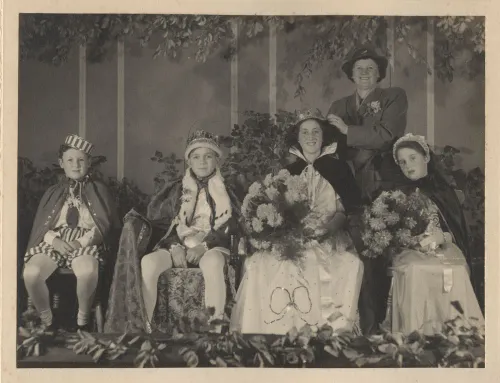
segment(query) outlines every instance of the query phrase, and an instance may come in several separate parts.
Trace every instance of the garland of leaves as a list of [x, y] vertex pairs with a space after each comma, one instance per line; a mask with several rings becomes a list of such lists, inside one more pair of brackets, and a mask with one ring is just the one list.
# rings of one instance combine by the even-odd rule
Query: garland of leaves
[[[285, 33], [299, 29], [313, 38], [311, 48], [305, 52], [301, 68], [295, 76], [296, 96], [302, 96], [305, 91], [303, 80], [312, 75], [313, 70], [331, 59], [339, 66], [351, 49], [361, 44], [375, 45], [389, 53], [386, 48], [388, 31], [392, 29], [396, 44], [404, 44], [409, 54], [417, 63], [426, 65], [429, 72], [435, 70], [439, 79], [452, 81], [457, 69], [461, 69], [468, 76], [473, 77], [484, 72], [485, 30], [485, 17], [455, 16], [424, 18], [420, 17], [331, 16], [299, 17], [257, 16], [234, 17], [213, 15], [193, 15], [97, 14], [77, 15], [31, 14], [20, 17], [20, 59], [33, 59], [57, 65], [67, 60], [71, 51], [79, 45], [86, 44], [88, 61], [93, 62], [102, 61], [110, 51], [114, 51], [115, 41], [126, 39], [138, 41], [141, 46], [156, 46], [153, 57], [165, 56], [178, 61], [184, 51], [191, 51], [196, 61], [203, 62], [217, 51], [228, 60], [236, 50], [252, 40], [264, 37], [270, 27]], [[413, 36], [415, 31], [426, 33], [430, 21], [432, 21], [435, 35], [435, 68], [430, 68], [423, 53], [417, 49], [415, 39], [420, 39], [420, 35]], [[470, 55], [462, 68], [457, 68], [455, 57], [465, 51]], [[235, 25], [239, 31], [237, 43], [234, 32]]]
[[[172, 347], [167, 347], [167, 343], [171, 346], [182, 342], [187, 345], [178, 348], [178, 354], [188, 367], [355, 367], [371, 366], [384, 367], [485, 367], [485, 340], [484, 327], [476, 326], [464, 317], [462, 308], [458, 302], [452, 302], [459, 314], [455, 319], [445, 322], [442, 331], [432, 336], [425, 336], [416, 331], [406, 336], [400, 333], [391, 333], [386, 331], [381, 334], [365, 337], [343, 332], [335, 332], [328, 324], [316, 329], [307, 325], [298, 331], [295, 327], [285, 335], [272, 337], [260, 335], [248, 336], [233, 332], [218, 335], [207, 332], [193, 332], [181, 333], [177, 330], [172, 338], [166, 341], [158, 341], [152, 336], [124, 334], [113, 339], [100, 334], [91, 334], [80, 331], [75, 334], [67, 334], [65, 340], [66, 347], [72, 349], [76, 354], [90, 355], [95, 363], [107, 363], [119, 359], [128, 354], [133, 356], [135, 367], [158, 367], [168, 364], [167, 351], [171, 351]], [[27, 326], [28, 328], [21, 327], [19, 334], [18, 358], [43, 355], [51, 345], [53, 334], [48, 334], [39, 328]], [[207, 328], [213, 328], [217, 324], [209, 323]], [[192, 328], [199, 328], [199, 324], [192, 324]], [[189, 322], [188, 318], [183, 318], [182, 322]]]

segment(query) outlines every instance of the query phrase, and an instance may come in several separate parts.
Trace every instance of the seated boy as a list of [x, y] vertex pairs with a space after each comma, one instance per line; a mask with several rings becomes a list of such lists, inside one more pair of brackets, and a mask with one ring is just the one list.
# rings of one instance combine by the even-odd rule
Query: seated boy
[[[212, 319], [222, 319], [226, 303], [226, 286], [224, 273], [229, 257], [231, 228], [238, 222], [240, 211], [240, 203], [231, 190], [226, 186], [219, 169], [219, 164], [222, 153], [218, 143], [218, 138], [210, 133], [199, 130], [189, 137], [185, 154], [188, 166], [183, 178], [166, 185], [153, 198], [148, 207], [148, 219], [152, 227], [162, 227], [168, 231], [154, 247], [152, 252], [143, 256], [140, 262], [140, 273], [142, 297], [144, 308], [143, 314], [132, 313], [118, 314], [128, 308], [116, 309], [115, 322], [125, 323], [132, 328], [137, 322], [136, 317], [141, 317], [147, 332], [151, 332], [153, 328], [152, 321], [158, 294], [158, 280], [161, 274], [171, 268], [199, 267], [202, 271], [205, 284], [205, 306], [214, 308], [215, 312]], [[125, 259], [140, 258], [140, 254], [127, 255], [128, 250], [124, 248], [117, 256]], [[140, 243], [146, 240], [135, 233], [137, 247], [141, 247]], [[138, 291], [134, 281], [130, 280], [128, 283], [131, 290]], [[110, 305], [113, 312], [113, 306], [121, 305], [116, 298]], [[123, 291], [127, 288], [112, 287], [112, 291]], [[115, 284], [121, 278], [115, 270]], [[110, 323], [109, 329], [117, 329], [117, 325]], [[137, 292], [127, 292], [123, 294], [134, 294], [138, 296]], [[126, 319], [116, 316], [129, 316]], [[122, 234], [123, 239], [129, 234]]]

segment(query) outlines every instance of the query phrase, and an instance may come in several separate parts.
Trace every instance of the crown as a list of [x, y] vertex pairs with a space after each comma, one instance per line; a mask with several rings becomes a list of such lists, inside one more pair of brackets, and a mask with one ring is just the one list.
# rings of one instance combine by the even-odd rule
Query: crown
[[307, 109], [305, 110], [296, 112], [296, 120], [295, 125], [296, 125], [306, 120], [310, 119], [314, 119], [324, 121], [325, 119], [319, 109]]
[[210, 141], [214, 142], [218, 147], [219, 143], [219, 138], [218, 136], [206, 131], [202, 130], [198, 130], [189, 135], [187, 142], [187, 145], [189, 145], [196, 141], [196, 142], [207, 141], [205, 142]]
[[398, 162], [396, 155], [396, 152], [398, 148], [401, 143], [410, 141], [418, 143], [424, 150], [427, 156], [431, 155], [430, 154], [430, 150], [428, 145], [424, 136], [417, 135], [411, 134], [413, 133], [408, 133], [396, 141], [393, 147], [393, 157], [396, 163]]
[[185, 159], [188, 160], [190, 153], [194, 150], [202, 147], [211, 149], [217, 153], [220, 158], [222, 156], [222, 152], [219, 145], [219, 137], [211, 133], [202, 130], [198, 130], [193, 133], [189, 135], [185, 152]]

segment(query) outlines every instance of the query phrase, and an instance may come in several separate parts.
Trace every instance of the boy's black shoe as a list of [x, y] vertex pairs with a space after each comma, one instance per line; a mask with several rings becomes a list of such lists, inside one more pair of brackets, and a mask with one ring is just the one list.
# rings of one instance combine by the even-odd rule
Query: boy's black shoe
[[83, 331], [89, 333], [93, 332], [93, 327], [91, 323], [88, 323], [84, 325], [77, 325], [77, 330]]
[[48, 326], [43, 326], [44, 337], [45, 337], [49, 340], [54, 340], [56, 337], [58, 333], [59, 327], [59, 325], [55, 317], [54, 317], [51, 324]]

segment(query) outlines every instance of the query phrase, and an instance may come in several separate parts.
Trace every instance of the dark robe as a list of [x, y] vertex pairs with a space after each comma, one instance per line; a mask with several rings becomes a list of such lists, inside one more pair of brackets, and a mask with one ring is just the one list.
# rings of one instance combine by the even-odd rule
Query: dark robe
[[[147, 209], [147, 218], [155, 229], [157, 229], [164, 234], [170, 227], [171, 223], [178, 214], [181, 206], [182, 186], [182, 178], [164, 186], [152, 199]], [[209, 249], [218, 246], [229, 248], [229, 234], [226, 234], [226, 228], [231, 233], [242, 230], [241, 221], [241, 203], [232, 188], [226, 186], [226, 190], [230, 200], [232, 209], [232, 215], [225, 224], [207, 234], [204, 241]], [[172, 243], [176, 242], [181, 243], [173, 226], [168, 237], [162, 237], [156, 245], [163, 248], [168, 248]]]

